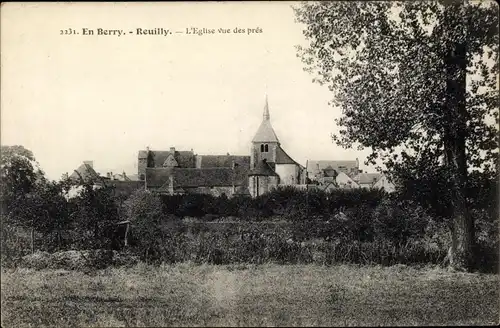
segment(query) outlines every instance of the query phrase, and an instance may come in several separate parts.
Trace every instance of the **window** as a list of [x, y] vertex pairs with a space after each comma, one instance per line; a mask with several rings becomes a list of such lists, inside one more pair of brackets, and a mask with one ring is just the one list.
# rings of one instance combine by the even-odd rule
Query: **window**
[[268, 144], [261, 144], [261, 152], [268, 152], [269, 150]]
[[260, 149], [261, 147], [261, 152], [264, 152], [264, 146], [262, 143], [261, 145]]
[[265, 147], [264, 151], [267, 152], [268, 152], [268, 146], [266, 143], [265, 145], [264, 149]]

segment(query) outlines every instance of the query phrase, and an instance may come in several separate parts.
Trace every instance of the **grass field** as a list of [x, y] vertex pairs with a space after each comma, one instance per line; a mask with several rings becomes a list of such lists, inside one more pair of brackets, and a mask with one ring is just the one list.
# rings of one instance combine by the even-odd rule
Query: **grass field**
[[111, 268], [90, 274], [74, 271], [51, 270], [37, 271], [25, 269], [3, 270], [1, 281], [2, 304], [1, 319], [2, 327], [83, 326], [113, 327], [126, 326], [345, 326], [402, 325], [483, 325], [499, 323], [499, 275], [452, 273], [436, 268], [417, 269], [403, 266], [385, 267], [339, 265], [328, 267], [309, 265], [214, 266], [185, 264], [156, 267], [140, 264], [131, 268]]

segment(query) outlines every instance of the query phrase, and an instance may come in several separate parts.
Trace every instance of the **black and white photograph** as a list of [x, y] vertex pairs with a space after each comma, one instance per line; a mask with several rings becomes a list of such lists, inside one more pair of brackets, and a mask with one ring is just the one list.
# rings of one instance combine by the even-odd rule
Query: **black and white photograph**
[[2, 2], [0, 9], [0, 117], [1, 327], [241, 327], [452, 326], [487, 326], [500, 324], [499, 101], [499, 4], [492, 0], [432, 0], [428, 1], [252, 1], [98, 2]]

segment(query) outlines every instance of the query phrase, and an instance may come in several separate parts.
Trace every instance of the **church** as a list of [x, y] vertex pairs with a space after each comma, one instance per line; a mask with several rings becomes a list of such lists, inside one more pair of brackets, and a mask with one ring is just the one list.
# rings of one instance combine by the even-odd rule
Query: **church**
[[291, 158], [281, 146], [280, 142], [271, 124], [268, 102], [266, 97], [262, 122], [250, 144], [250, 156], [222, 155], [198, 155], [191, 151], [178, 150], [173, 147], [169, 150], [159, 151], [148, 149], [139, 151], [138, 158], [138, 174], [139, 180], [143, 181], [147, 190], [170, 195], [192, 193], [207, 193], [216, 196], [224, 194], [229, 197], [237, 195], [245, 195], [255, 197], [267, 192], [280, 185], [305, 185], [307, 180], [307, 169]]
[[278, 186], [293, 186], [299, 189], [317, 189], [325, 191], [336, 189], [376, 188], [391, 192], [395, 191], [395, 186], [384, 174], [362, 172], [359, 168], [359, 160], [308, 160], [305, 167], [294, 160], [283, 148], [272, 126], [268, 102], [266, 96], [262, 120], [249, 146], [250, 155], [200, 155], [191, 150], [179, 150], [171, 146], [169, 150], [152, 150], [148, 148], [138, 152], [138, 168], [137, 175], [115, 174], [109, 173], [105, 176], [101, 176], [94, 170], [92, 161], [86, 161], [69, 177], [75, 180], [91, 180], [100, 185], [114, 186], [119, 193], [128, 194], [137, 189], [144, 189], [167, 195], [177, 195], [197, 193], [231, 197], [238, 195], [256, 197], [270, 191]]

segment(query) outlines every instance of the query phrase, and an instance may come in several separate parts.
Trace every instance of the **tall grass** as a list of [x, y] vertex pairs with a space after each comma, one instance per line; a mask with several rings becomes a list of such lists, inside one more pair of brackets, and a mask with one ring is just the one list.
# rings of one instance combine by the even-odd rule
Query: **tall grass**
[[62, 326], [97, 327], [234, 326], [402, 326], [425, 325], [485, 325], [497, 323], [499, 314], [499, 283], [497, 275], [454, 273], [431, 267], [418, 269], [402, 266], [391, 267], [346, 265], [327, 266], [309, 265], [231, 265], [221, 266], [184, 264], [152, 266], [141, 263], [129, 268], [108, 268], [88, 275], [80, 271], [48, 270], [37, 271], [22, 269], [3, 272], [1, 277], [2, 289], [2, 327], [49, 327]]

